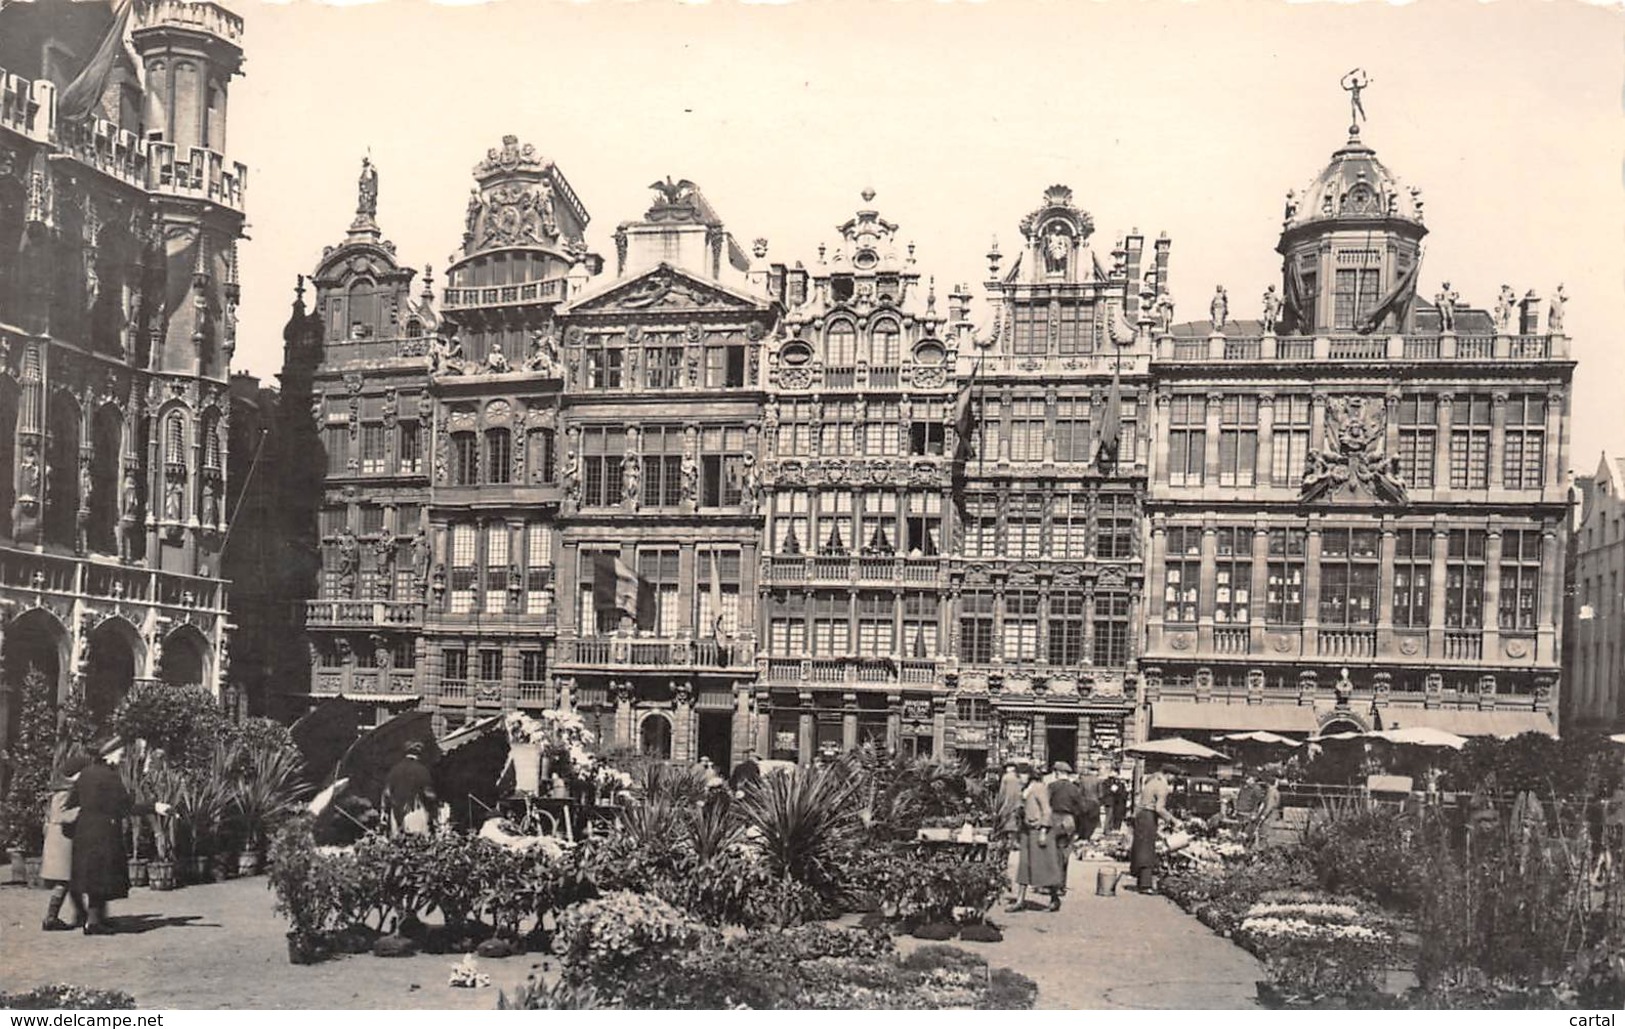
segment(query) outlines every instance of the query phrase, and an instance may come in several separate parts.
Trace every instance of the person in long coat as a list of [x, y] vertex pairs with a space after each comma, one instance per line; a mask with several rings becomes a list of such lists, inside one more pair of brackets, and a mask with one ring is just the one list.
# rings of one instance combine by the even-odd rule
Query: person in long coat
[[405, 756], [388, 772], [382, 796], [382, 806], [387, 811], [393, 833], [426, 835], [432, 827], [438, 801], [434, 787], [432, 773], [422, 759], [425, 747], [421, 741], [413, 740], [406, 745]]
[[[73, 842], [69, 835], [77, 821], [78, 809], [68, 807], [68, 797], [79, 775], [91, 763], [87, 755], [75, 753], [67, 757], [57, 771], [50, 785], [51, 793], [45, 821], [41, 876], [52, 888], [42, 926], [42, 931], [60, 931], [81, 927], [86, 923], [86, 912], [76, 891], [71, 890]], [[64, 900], [70, 902], [72, 915], [71, 922], [63, 922], [59, 917]]]
[[1101, 823], [1102, 800], [1102, 781], [1094, 765], [1087, 766], [1076, 781], [1083, 800], [1084, 812], [1079, 821], [1077, 839], [1086, 842], [1092, 840]]
[[995, 831], [1009, 849], [1014, 849], [1018, 838], [1022, 814], [1022, 801], [1025, 784], [1014, 763], [1006, 763], [994, 801]]
[[88, 914], [84, 934], [99, 935], [114, 932], [107, 922], [106, 908], [109, 901], [128, 897], [129, 883], [122, 822], [131, 815], [149, 813], [168, 814], [168, 804], [136, 804], [129, 795], [116, 766], [122, 758], [123, 744], [114, 739], [97, 749], [101, 760], [93, 762], [80, 773], [67, 798], [66, 807], [80, 809], [74, 828], [70, 889], [83, 896]]
[[1017, 894], [1009, 910], [1018, 911], [1024, 909], [1028, 887], [1047, 891], [1052, 899], [1048, 910], [1057, 911], [1060, 907], [1060, 891], [1065, 885], [1065, 870], [1056, 842], [1050, 837], [1053, 814], [1047, 786], [1040, 770], [1034, 768], [1029, 775], [1029, 781], [1023, 793], [1022, 820], [1018, 836]]
[[1065, 762], [1055, 762], [1052, 777], [1047, 786], [1052, 813], [1051, 836], [1061, 861], [1062, 871], [1062, 886], [1059, 892], [1064, 894], [1073, 843], [1079, 838], [1079, 827], [1088, 815], [1085, 800], [1079, 785], [1073, 780], [1071, 766]]

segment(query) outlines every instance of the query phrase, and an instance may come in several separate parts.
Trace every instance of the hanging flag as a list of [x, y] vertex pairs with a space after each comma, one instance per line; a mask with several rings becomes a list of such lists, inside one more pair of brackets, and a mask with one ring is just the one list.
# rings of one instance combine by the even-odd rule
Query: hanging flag
[[1297, 261], [1288, 257], [1283, 266], [1284, 293], [1283, 305], [1292, 333], [1302, 333], [1308, 329], [1310, 325], [1307, 309], [1307, 287]]
[[957, 437], [955, 455], [955, 461], [964, 461], [972, 454], [971, 437], [974, 426], [973, 392], [981, 365], [979, 358], [971, 376], [964, 384], [956, 400], [954, 419], [954, 426]]
[[750, 257], [746, 253], [729, 234], [726, 238], [727, 252], [730, 266], [741, 272], [749, 272], [751, 265]]
[[1132, 343], [1135, 338], [1135, 330], [1133, 326], [1127, 319], [1121, 303], [1112, 303], [1110, 307], [1110, 315], [1109, 332], [1111, 340], [1114, 344], [1123, 344]]
[[113, 21], [86, 65], [60, 95], [58, 102], [58, 118], [68, 121], [81, 121], [95, 114], [114, 68], [125, 52], [125, 38], [134, 0], [118, 0]]
[[1389, 293], [1378, 302], [1375, 307], [1356, 323], [1356, 332], [1363, 335], [1372, 333], [1379, 328], [1390, 312], [1397, 313], [1402, 323], [1405, 314], [1415, 295], [1421, 261], [1418, 259]]
[[840, 535], [838, 522], [832, 522], [830, 535], [825, 545], [824, 552], [827, 555], [837, 556], [845, 554], [846, 550], [845, 544]]
[[712, 550], [710, 554], [710, 587], [711, 607], [710, 616], [712, 635], [720, 640], [724, 635], [724, 612], [722, 600], [722, 584], [720, 570], [720, 557], [717, 551]]
[[801, 544], [792, 525], [788, 530], [783, 545], [783, 552], [788, 555], [799, 555], [801, 552]]
[[1119, 369], [1114, 366], [1113, 380], [1109, 389], [1104, 411], [1101, 420], [1095, 447], [1094, 463], [1101, 466], [1115, 463], [1119, 451], [1121, 428], [1121, 391]]
[[637, 574], [613, 552], [596, 552], [593, 559], [593, 594], [595, 610], [618, 612], [635, 617], [639, 614], [640, 586], [641, 581]]
[[917, 629], [912, 656], [917, 659], [924, 659], [928, 657], [926, 644], [924, 638], [924, 629], [923, 626]]

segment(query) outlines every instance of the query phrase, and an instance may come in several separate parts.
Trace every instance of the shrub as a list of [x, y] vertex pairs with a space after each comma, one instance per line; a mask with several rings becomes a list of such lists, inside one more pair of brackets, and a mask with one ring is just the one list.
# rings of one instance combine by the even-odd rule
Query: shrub
[[276, 894], [276, 913], [288, 919], [292, 934], [308, 938], [315, 938], [335, 927], [336, 908], [330, 864], [317, 852], [308, 817], [299, 817], [286, 822], [272, 840], [267, 886]]
[[133, 995], [121, 991], [65, 984], [52, 984], [21, 992], [0, 993], [0, 1008], [22, 1010], [74, 1009], [79, 1010], [127, 1010], [137, 1008]]
[[554, 948], [566, 965], [566, 975], [571, 981], [596, 984], [610, 993], [624, 990], [636, 979], [656, 976], [658, 967], [675, 953], [700, 945], [711, 938], [711, 931], [658, 898], [626, 892], [618, 892], [568, 908], [557, 919]]
[[190, 773], [199, 773], [210, 765], [217, 743], [230, 742], [233, 732], [229, 720], [212, 693], [201, 685], [178, 685], [138, 680], [119, 704], [112, 718], [113, 729], [127, 740], [143, 739], [166, 754], [172, 764]]
[[1348, 892], [1398, 911], [1416, 911], [1429, 889], [1416, 854], [1417, 821], [1382, 809], [1337, 813], [1330, 821], [1313, 829], [1305, 840], [1304, 853], [1323, 890], [1335, 893]]
[[45, 803], [52, 770], [57, 733], [56, 719], [52, 706], [52, 687], [44, 673], [36, 667], [30, 667], [21, 685], [16, 742], [7, 754], [10, 771], [3, 802], [0, 806], [0, 841], [11, 847], [20, 847], [31, 855], [38, 855], [43, 847]]
[[[822, 769], [796, 769], [786, 774], [767, 776], [749, 790], [737, 806], [775, 876], [796, 881], [816, 892], [825, 901], [833, 902], [843, 890], [845, 876], [844, 861], [862, 832], [854, 804], [860, 783], [848, 767], [841, 763]], [[788, 924], [790, 912], [785, 912], [778, 924]]]

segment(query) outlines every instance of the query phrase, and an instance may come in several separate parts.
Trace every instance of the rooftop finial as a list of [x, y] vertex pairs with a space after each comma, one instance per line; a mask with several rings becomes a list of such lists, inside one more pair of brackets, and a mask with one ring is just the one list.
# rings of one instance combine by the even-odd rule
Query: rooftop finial
[[296, 294], [297, 302], [302, 304], [304, 299], [305, 289], [305, 276], [299, 273], [296, 280]]
[[875, 190], [871, 187], [866, 187], [860, 194], [864, 202], [867, 203], [872, 202], [876, 194]]
[[1367, 118], [1361, 98], [1361, 92], [1372, 84], [1372, 80], [1363, 68], [1356, 68], [1344, 75], [1341, 81], [1341, 88], [1350, 94], [1351, 110], [1351, 123], [1349, 131], [1351, 137], [1359, 137], [1359, 123]]
[[376, 168], [370, 160], [370, 156], [364, 156], [361, 173], [358, 182], [358, 200], [357, 215], [372, 218], [377, 215], [378, 177]]

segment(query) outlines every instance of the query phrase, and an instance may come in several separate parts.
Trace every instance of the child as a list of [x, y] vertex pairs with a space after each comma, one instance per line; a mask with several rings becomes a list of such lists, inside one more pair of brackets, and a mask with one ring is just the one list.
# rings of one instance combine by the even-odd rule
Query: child
[[[68, 796], [81, 771], [90, 763], [83, 753], [75, 753], [64, 759], [50, 785], [50, 795], [45, 824], [41, 877], [51, 885], [51, 893], [42, 927], [43, 931], [63, 931], [84, 926], [86, 913], [77, 894], [71, 892], [69, 886], [72, 870], [72, 841], [68, 834], [78, 815], [78, 808], [67, 808]], [[71, 900], [73, 922], [65, 923], [58, 917], [65, 899]]]

